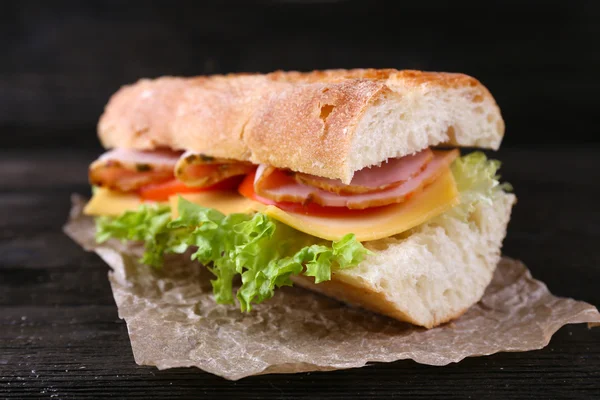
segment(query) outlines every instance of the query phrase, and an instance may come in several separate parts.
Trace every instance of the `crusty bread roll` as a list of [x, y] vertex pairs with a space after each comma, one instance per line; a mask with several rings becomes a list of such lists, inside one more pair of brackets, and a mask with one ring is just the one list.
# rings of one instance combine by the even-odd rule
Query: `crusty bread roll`
[[491, 280], [500, 256], [500, 250], [510, 216], [512, 206], [517, 199], [513, 194], [498, 192], [492, 204], [479, 203], [467, 222], [455, 217], [444, 215], [395, 237], [364, 243], [374, 254], [367, 257], [359, 266], [334, 273], [331, 281], [314, 284], [311, 278], [300, 276], [292, 277], [296, 284], [346, 302], [410, 323], [430, 328], [459, 317], [471, 306], [479, 301]]
[[[144, 150], [165, 148], [198, 152], [215, 157], [249, 161], [350, 182], [355, 171], [435, 145], [465, 146], [498, 149], [504, 133], [504, 124], [498, 107], [488, 90], [474, 78], [461, 74], [366, 69], [317, 71], [309, 73], [282, 72], [187, 78], [165, 77], [153, 80], [146, 79], [122, 88], [111, 98], [99, 123], [98, 130], [103, 146]], [[363, 243], [373, 252], [358, 267], [334, 272], [332, 280], [315, 285], [312, 278], [300, 276], [292, 278], [299, 285], [349, 303], [424, 327], [430, 328], [458, 317], [479, 300], [490, 281], [500, 256], [500, 251], [515, 196], [499, 191], [492, 204], [479, 203], [467, 222], [453, 216], [452, 211], [394, 237]]]
[[355, 171], [380, 163], [389, 158], [411, 154], [429, 146], [444, 144], [498, 149], [504, 133], [504, 124], [498, 107], [488, 90], [474, 78], [461, 74], [367, 69], [363, 70], [335, 70], [306, 73], [294, 72], [277, 72], [265, 75], [247, 74], [190, 78], [165, 77], [153, 80], [141, 80], [135, 84], [121, 88], [110, 100], [99, 122], [98, 131], [103, 146], [149, 150], [164, 147], [198, 152], [214, 156], [262, 163], [324, 177], [341, 179], [345, 183], [349, 183]]

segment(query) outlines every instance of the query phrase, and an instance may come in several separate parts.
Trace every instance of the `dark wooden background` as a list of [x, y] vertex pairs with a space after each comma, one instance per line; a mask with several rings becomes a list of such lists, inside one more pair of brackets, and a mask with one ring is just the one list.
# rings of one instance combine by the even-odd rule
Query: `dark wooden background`
[[165, 75], [191, 75], [245, 71], [267, 72], [278, 69], [312, 70], [325, 68], [388, 67], [465, 72], [479, 78], [496, 97], [506, 119], [508, 128], [505, 144], [535, 146], [574, 143], [598, 143], [597, 113], [600, 61], [600, 1], [531, 1], [511, 0], [499, 2], [407, 1], [227, 1], [25, 1], [2, 2], [0, 16], [0, 127], [14, 134], [7, 134], [2, 146], [15, 147], [96, 147], [95, 124], [109, 96], [121, 85], [145, 77]]
[[600, 398], [600, 333], [581, 326], [563, 327], [544, 350], [469, 359], [444, 368], [422, 366], [408, 361], [338, 372], [256, 377], [233, 383], [191, 368], [163, 371], [134, 365], [125, 325], [118, 317], [106, 277], [107, 267], [97, 256], [84, 252], [60, 232], [69, 208], [70, 193], [88, 193], [86, 166], [100, 151], [94, 126], [108, 97], [121, 85], [145, 77], [255, 71], [348, 67], [393, 67], [466, 72], [479, 78], [497, 98], [508, 126], [503, 148], [496, 156], [505, 162], [503, 174], [519, 195], [504, 250], [507, 254], [520, 259], [558, 295], [574, 297], [600, 306], [600, 253], [597, 246], [600, 235], [600, 140], [597, 93], [600, 88], [600, 1], [506, 1], [496, 4], [434, 0], [418, 2], [344, 1], [104, 1], [13, 1], [0, 3], [0, 308], [0, 398], [196, 397], [339, 398], [441, 397], [446, 398]]

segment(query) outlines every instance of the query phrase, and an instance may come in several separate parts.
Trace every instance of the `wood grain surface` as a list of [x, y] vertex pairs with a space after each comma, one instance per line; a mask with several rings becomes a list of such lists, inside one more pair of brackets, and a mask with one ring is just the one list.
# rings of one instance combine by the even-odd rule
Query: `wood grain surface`
[[[62, 233], [61, 228], [67, 217], [71, 193], [89, 194], [85, 169], [96, 153], [61, 150], [13, 151], [0, 151], [0, 327], [0, 398], [172, 398], [177, 397], [200, 398], [424, 398], [441, 397], [446, 399], [513, 398], [600, 398], [600, 329], [590, 330], [581, 325], [563, 327], [544, 350], [524, 353], [506, 353], [470, 359], [444, 367], [423, 366], [410, 361], [373, 365], [359, 369], [321, 373], [258, 376], [231, 382], [195, 369], [178, 369], [163, 371], [135, 365], [131, 351], [125, 323], [118, 318], [107, 277], [108, 267], [94, 254], [86, 253]], [[559, 150], [503, 150], [496, 155], [503, 161], [503, 177], [514, 185], [519, 201], [515, 208], [504, 250], [506, 254], [524, 260], [536, 278], [543, 280], [555, 294], [576, 298], [600, 306], [600, 251], [598, 243], [600, 236], [600, 160], [598, 148], [571, 148]]]

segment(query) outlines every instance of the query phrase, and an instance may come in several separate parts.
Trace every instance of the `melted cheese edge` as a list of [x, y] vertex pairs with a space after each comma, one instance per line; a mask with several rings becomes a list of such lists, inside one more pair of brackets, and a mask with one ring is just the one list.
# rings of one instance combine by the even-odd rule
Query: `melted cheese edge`
[[84, 215], [95, 216], [107, 216], [116, 217], [127, 211], [133, 211], [138, 209], [144, 203], [138, 195], [123, 193], [112, 191], [106, 188], [96, 188], [92, 197], [86, 205], [83, 211]]
[[[244, 197], [233, 191], [209, 191], [211, 192], [189, 193], [171, 196], [168, 202], [172, 211], [172, 218], [177, 218], [177, 203], [180, 196], [191, 202], [207, 207], [213, 208], [225, 214], [240, 213], [248, 213], [255, 212], [256, 206], [255, 202]], [[148, 201], [144, 201], [136, 194], [119, 193], [105, 188], [97, 188], [84, 209], [84, 214], [91, 216], [107, 216], [116, 217], [127, 211], [134, 211], [144, 204], [156, 204], [156, 202]]]
[[174, 219], [178, 217], [177, 207], [179, 195], [180, 196], [193, 203], [204, 207], [213, 208], [221, 212], [226, 215], [236, 213], [252, 213], [256, 210], [256, 206], [255, 202], [242, 196], [235, 191], [218, 191], [216, 190], [190, 194], [188, 193], [169, 197], [169, 201], [171, 208], [171, 212]]

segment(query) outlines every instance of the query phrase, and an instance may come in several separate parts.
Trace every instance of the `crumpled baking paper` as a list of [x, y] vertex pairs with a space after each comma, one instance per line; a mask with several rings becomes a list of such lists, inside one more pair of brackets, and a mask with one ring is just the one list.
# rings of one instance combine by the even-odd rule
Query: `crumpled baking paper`
[[591, 325], [600, 323], [600, 312], [588, 303], [553, 296], [543, 283], [534, 279], [522, 262], [505, 257], [501, 260], [493, 279], [481, 301], [452, 323], [428, 330], [347, 306], [329, 298], [298, 288], [280, 288], [271, 300], [256, 306], [252, 312], [244, 314], [236, 306], [216, 304], [212, 298], [211, 275], [203, 266], [189, 260], [189, 256], [171, 256], [164, 269], [156, 270], [137, 262], [142, 252], [141, 246], [112, 241], [99, 245], [94, 240], [95, 227], [92, 218], [81, 215], [84, 199], [74, 197], [70, 220], [65, 227], [65, 232], [88, 251], [96, 251], [112, 268], [109, 277], [120, 318], [126, 321], [136, 364], [156, 366], [160, 369], [193, 366], [231, 380], [259, 374], [320, 371], [360, 367], [372, 362], [388, 362], [405, 359], [431, 365], [445, 365], [467, 357], [487, 355], [504, 351], [525, 351], [543, 348], [557, 330], [565, 324], [586, 322]]

